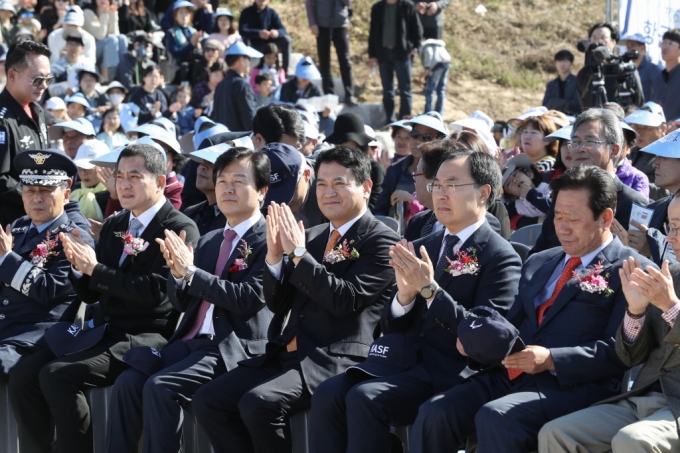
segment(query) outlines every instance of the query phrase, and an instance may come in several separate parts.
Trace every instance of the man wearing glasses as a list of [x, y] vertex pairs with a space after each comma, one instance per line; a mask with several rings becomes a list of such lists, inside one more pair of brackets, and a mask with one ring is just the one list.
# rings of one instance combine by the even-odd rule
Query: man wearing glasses
[[[617, 193], [617, 200], [614, 218], [623, 229], [628, 230], [633, 202], [645, 207], [648, 203], [646, 197], [623, 184], [615, 173], [616, 165], [621, 153], [623, 141], [623, 134], [620, 122], [614, 113], [609, 110], [592, 108], [579, 115], [574, 125], [571, 136], [571, 141], [563, 158], [567, 160], [571, 159], [573, 166], [594, 165], [606, 171], [613, 178]], [[555, 229], [554, 220], [554, 205], [549, 211], [542, 225], [542, 231], [532, 251], [533, 254], [560, 245]]]
[[50, 75], [50, 58], [51, 52], [47, 46], [31, 41], [23, 41], [11, 46], [8, 51], [5, 65], [7, 77], [6, 87], [0, 94], [0, 197], [3, 207], [0, 211], [0, 224], [4, 225], [9, 224], [25, 214], [22, 201], [18, 172], [12, 165], [13, 158], [21, 152], [30, 149], [45, 149], [49, 146], [43, 109], [37, 104], [54, 78]]
[[660, 73], [652, 85], [651, 94], [651, 100], [661, 105], [663, 108], [665, 116], [670, 120], [680, 117], [680, 29], [676, 28], [665, 32], [662, 39], [661, 46], [661, 55], [666, 65], [666, 69]]

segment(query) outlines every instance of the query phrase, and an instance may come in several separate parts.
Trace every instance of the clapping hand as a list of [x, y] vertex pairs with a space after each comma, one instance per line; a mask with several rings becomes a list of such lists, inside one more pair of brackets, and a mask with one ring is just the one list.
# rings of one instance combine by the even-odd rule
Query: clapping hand
[[11, 227], [8, 223], [4, 231], [0, 226], [0, 257], [4, 256], [8, 252], [12, 251], [13, 239], [11, 232]]
[[[394, 246], [390, 247], [390, 255], [391, 259], [390, 264], [399, 275], [398, 282], [398, 293], [397, 298], [400, 304], [405, 305], [410, 304], [420, 291], [424, 287], [434, 282], [434, 267], [424, 246], [421, 246], [420, 251], [422, 259], [417, 257], [412, 243], [402, 240]], [[402, 281], [403, 288], [399, 286], [399, 280], [403, 280]]]
[[194, 255], [192, 243], [186, 243], [186, 231], [182, 230], [178, 235], [173, 231], [165, 229], [166, 239], [156, 238], [155, 240], [159, 245], [167, 264], [170, 269], [173, 276], [178, 279], [182, 278], [186, 274], [188, 266], [193, 265], [194, 261]]
[[670, 274], [668, 261], [663, 261], [661, 272], [648, 264], [646, 268], [647, 274], [639, 267], [633, 270], [631, 276], [639, 295], [664, 312], [666, 312], [680, 302], [675, 292], [672, 278]]
[[267, 244], [267, 249], [266, 262], [271, 265], [275, 265], [281, 261], [284, 252], [279, 234], [278, 209], [279, 205], [273, 202], [267, 207], [268, 213], [266, 220], [267, 232], [266, 236]]
[[[306, 239], [304, 226], [302, 221], [296, 221], [292, 212], [288, 206], [284, 203], [283, 203], [277, 207], [277, 218], [279, 234], [282, 249], [290, 254], [296, 248], [305, 246]], [[299, 258], [293, 260], [296, 265]]]
[[71, 234], [59, 233], [59, 236], [62, 242], [66, 258], [76, 269], [84, 274], [91, 276], [95, 267], [98, 263], [95, 251], [81, 238], [79, 230], [74, 229]]
[[617, 236], [620, 241], [626, 246], [629, 246], [629, 237], [628, 233], [618, 221], [614, 218], [610, 228], [611, 233]]

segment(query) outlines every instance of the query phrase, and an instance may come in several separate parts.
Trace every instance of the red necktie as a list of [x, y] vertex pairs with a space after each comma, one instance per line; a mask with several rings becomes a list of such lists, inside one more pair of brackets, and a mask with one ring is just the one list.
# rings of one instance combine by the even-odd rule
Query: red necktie
[[[546, 310], [553, 305], [559, 294], [568, 281], [573, 277], [573, 273], [577, 267], [581, 264], [581, 259], [577, 257], [573, 257], [569, 259], [558, 280], [554, 290], [550, 298], [537, 307], [537, 320], [539, 327], [543, 321]], [[508, 369], [509, 380], [513, 380], [523, 373], [523, 371], [515, 369]]]
[[[216, 264], [215, 275], [220, 277], [227, 263], [232, 250], [233, 240], [237, 237], [237, 233], [234, 230], [230, 229], [224, 231], [224, 239], [221, 246], [219, 255]], [[198, 310], [197, 316], [191, 329], [182, 339], [186, 341], [194, 338], [202, 326], [207, 312], [211, 303], [203, 299]]]

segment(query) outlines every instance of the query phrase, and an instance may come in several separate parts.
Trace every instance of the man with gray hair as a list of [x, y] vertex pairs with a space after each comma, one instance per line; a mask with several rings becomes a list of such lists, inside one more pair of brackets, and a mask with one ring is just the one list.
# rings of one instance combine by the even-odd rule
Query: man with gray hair
[[[594, 165], [606, 171], [614, 180], [617, 191], [617, 200], [615, 218], [627, 231], [629, 225], [630, 215], [633, 202], [645, 207], [649, 202], [644, 196], [622, 183], [615, 173], [617, 163], [621, 152], [623, 141], [623, 134], [619, 120], [613, 112], [607, 109], [596, 108], [587, 110], [578, 116], [572, 130], [571, 141], [565, 154], [562, 159], [572, 159], [575, 165]], [[541, 233], [531, 253], [539, 252], [560, 245], [555, 230], [554, 221], [556, 217], [552, 205], [543, 223]]]

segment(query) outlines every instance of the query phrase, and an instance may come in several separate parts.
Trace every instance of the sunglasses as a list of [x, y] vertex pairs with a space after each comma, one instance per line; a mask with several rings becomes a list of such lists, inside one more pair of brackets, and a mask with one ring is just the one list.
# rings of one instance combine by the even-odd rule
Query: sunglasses
[[203, 51], [208, 52], [217, 52], [218, 50], [217, 48], [207, 47], [203, 49], [205, 50]]
[[414, 129], [409, 133], [411, 138], [416, 140], [422, 137], [423, 141], [428, 142], [433, 140], [438, 137], [434, 135], [429, 133], [421, 133], [421, 132]]
[[54, 77], [50, 76], [48, 77], [44, 77], [40, 76], [32, 79], [23, 75], [21, 72], [17, 71], [21, 76], [30, 81], [31, 81], [31, 85], [36, 88], [40, 86], [44, 83], [48, 86], [53, 82], [54, 78]]

